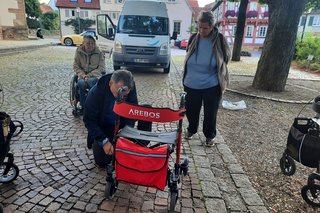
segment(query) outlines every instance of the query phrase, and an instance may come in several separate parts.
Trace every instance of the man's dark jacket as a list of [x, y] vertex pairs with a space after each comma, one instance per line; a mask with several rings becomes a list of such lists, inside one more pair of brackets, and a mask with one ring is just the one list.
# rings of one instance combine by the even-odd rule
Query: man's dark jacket
[[[92, 87], [87, 96], [85, 105], [84, 114], [83, 120], [88, 131], [88, 148], [91, 148], [92, 144], [94, 140], [101, 141], [107, 137], [111, 142], [113, 138], [114, 128], [114, 122], [112, 125], [106, 118], [104, 113], [112, 107], [113, 109], [114, 101], [114, 97], [110, 89], [109, 84], [110, 79], [112, 74], [108, 74], [101, 77], [96, 85]], [[137, 95], [135, 87], [130, 90], [130, 92], [126, 98], [126, 102], [138, 104]], [[127, 125], [134, 126], [134, 121], [127, 119], [122, 119], [120, 123], [120, 127]]]

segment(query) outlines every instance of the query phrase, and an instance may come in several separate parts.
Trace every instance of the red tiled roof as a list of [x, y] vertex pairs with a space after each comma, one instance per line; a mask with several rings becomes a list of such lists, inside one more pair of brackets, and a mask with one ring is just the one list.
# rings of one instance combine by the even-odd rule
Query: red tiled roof
[[195, 8], [199, 8], [198, 1], [196, 0], [189, 0], [189, 5], [194, 9]]
[[212, 3], [207, 4], [204, 6], [204, 10], [209, 11], [212, 9], [215, 4], [218, 4], [216, 2], [212, 2]]
[[200, 6], [199, 8], [198, 0], [188, 0], [188, 2], [193, 11], [193, 15], [195, 18], [199, 16], [198, 15], [201, 10]]
[[76, 2], [72, 2], [69, 0], [57, 0], [56, 5], [56, 7], [61, 8], [75, 8], [77, 7], [89, 9], [100, 9], [100, 4], [99, 0], [92, 0], [92, 2], [91, 3], [83, 2], [86, 0], [77, 0]]
[[40, 9], [42, 13], [46, 13], [50, 11], [54, 11], [53, 10], [49, 5], [41, 4], [40, 7]]

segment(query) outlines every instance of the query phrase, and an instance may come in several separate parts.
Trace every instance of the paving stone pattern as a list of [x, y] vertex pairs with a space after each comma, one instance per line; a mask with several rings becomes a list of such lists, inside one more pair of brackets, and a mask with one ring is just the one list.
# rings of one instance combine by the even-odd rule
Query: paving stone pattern
[[[12, 140], [11, 149], [15, 157], [15, 162], [20, 170], [19, 176], [12, 184], [0, 184], [0, 201], [9, 212], [160, 212], [167, 212], [170, 194], [166, 188], [164, 192], [151, 188], [120, 183], [118, 192], [112, 200], [104, 200], [105, 178], [106, 174], [105, 170], [96, 166], [93, 161], [92, 150], [86, 149], [86, 130], [81, 119], [73, 117], [69, 99], [69, 83], [73, 74], [72, 65], [75, 48], [57, 46], [43, 48], [29, 52], [0, 57], [0, 81], [4, 90], [4, 101], [1, 109], [7, 112], [15, 119], [21, 120], [25, 127], [24, 132]], [[268, 212], [259, 196], [220, 135], [217, 139], [217, 145], [212, 148], [207, 148], [202, 145], [204, 138], [202, 134], [197, 134], [193, 140], [189, 141], [184, 140], [182, 157], [187, 155], [190, 161], [189, 176], [184, 177], [180, 187], [181, 195], [176, 207], [176, 212], [248, 212]], [[148, 103], [158, 107], [178, 108], [179, 94], [182, 90], [181, 85], [181, 71], [172, 65], [171, 73], [167, 75], [158, 70], [152, 71], [133, 71], [136, 81], [140, 103]], [[176, 124], [153, 124], [154, 131], [170, 131], [176, 128]], [[112, 69], [111, 61], [107, 60], [108, 69]]]

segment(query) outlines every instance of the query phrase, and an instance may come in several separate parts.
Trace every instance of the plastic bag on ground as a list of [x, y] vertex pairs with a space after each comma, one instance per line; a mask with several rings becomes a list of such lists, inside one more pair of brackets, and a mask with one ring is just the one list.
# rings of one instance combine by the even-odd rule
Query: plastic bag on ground
[[226, 109], [235, 110], [240, 110], [245, 109], [247, 108], [246, 103], [242, 100], [237, 102], [233, 102], [225, 100], [223, 100], [222, 103], [222, 107]]

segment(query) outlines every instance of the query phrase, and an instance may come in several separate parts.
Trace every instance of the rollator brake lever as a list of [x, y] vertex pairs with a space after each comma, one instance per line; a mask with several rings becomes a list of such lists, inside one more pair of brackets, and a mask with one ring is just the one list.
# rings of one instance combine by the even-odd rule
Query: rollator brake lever
[[124, 97], [123, 93], [129, 90], [128, 86], [122, 86], [122, 87], [118, 89], [118, 94], [117, 101], [122, 101]]

